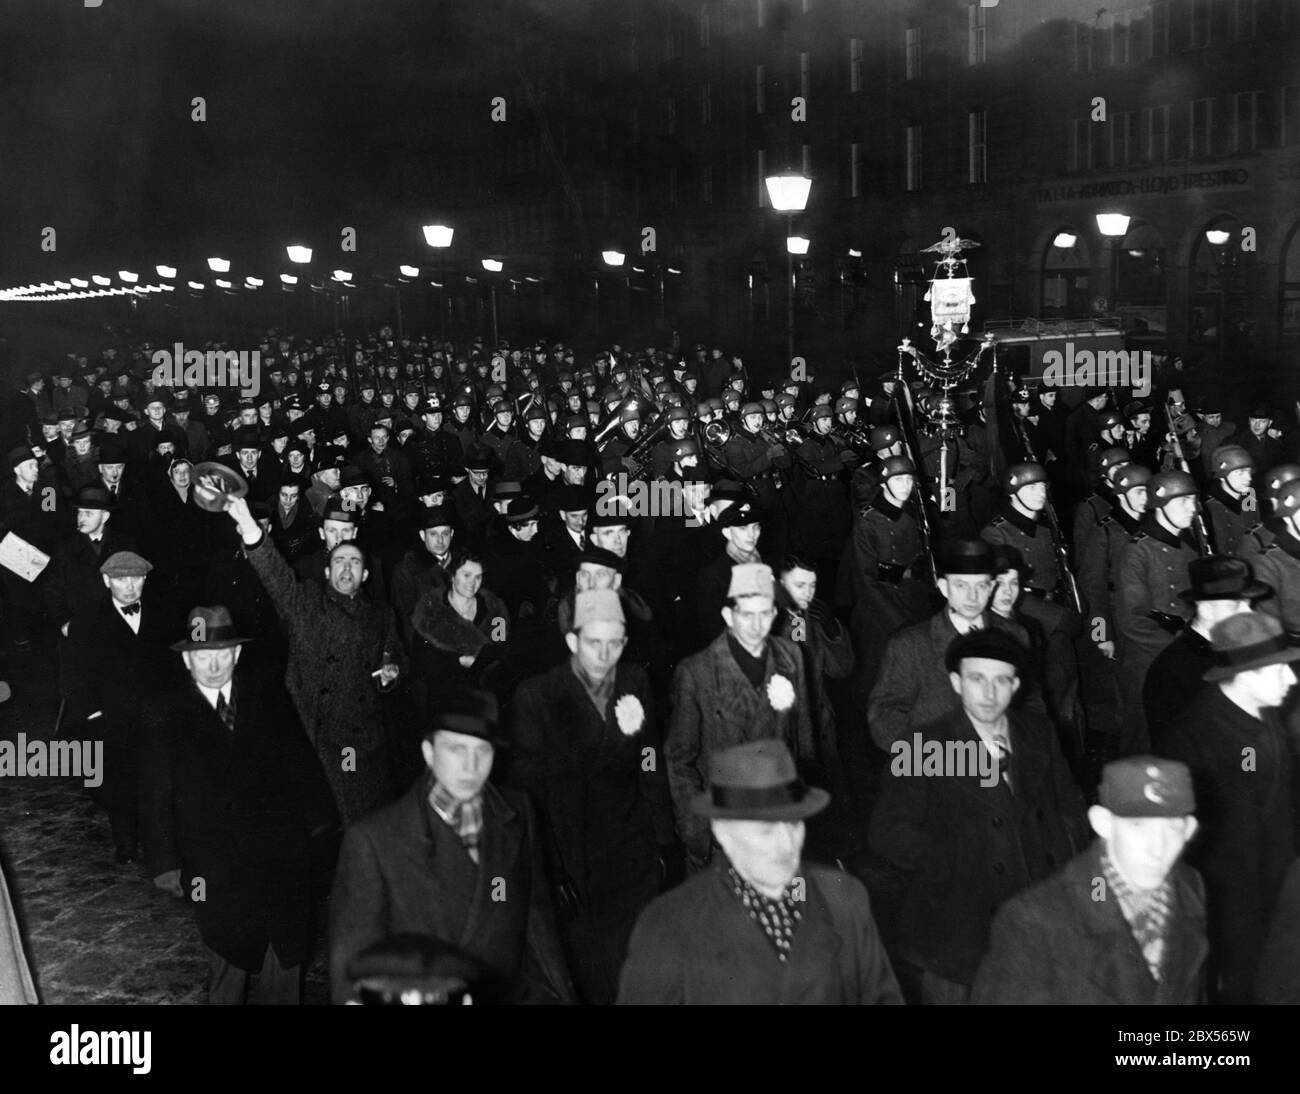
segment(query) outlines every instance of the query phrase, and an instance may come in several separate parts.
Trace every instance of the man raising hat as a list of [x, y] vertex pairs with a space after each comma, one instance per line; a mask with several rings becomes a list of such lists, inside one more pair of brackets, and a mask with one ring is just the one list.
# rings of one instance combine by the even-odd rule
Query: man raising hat
[[722, 750], [711, 758], [709, 785], [691, 798], [690, 809], [709, 828], [710, 838], [720, 849], [709, 869], [651, 903], [638, 920], [620, 978], [619, 1004], [897, 1004], [903, 1001], [878, 934], [865, 888], [848, 874], [801, 860], [806, 819], [825, 808], [830, 795], [803, 784], [787, 746], [780, 740], [755, 740]]
[[[211, 968], [209, 1004], [299, 1004], [302, 966], [309, 953], [312, 908], [303, 795], [320, 775], [279, 674], [241, 656], [245, 642], [224, 606], [192, 608], [183, 639], [170, 646], [180, 654], [188, 677], [143, 711], [141, 830], [146, 867], [156, 886], [192, 904]], [[258, 976], [250, 999], [249, 974]]]
[[705, 789], [711, 756], [734, 745], [760, 739], [784, 740], [801, 763], [814, 762], [816, 751], [809, 692], [802, 656], [790, 641], [769, 635], [775, 616], [775, 583], [771, 568], [763, 563], [735, 565], [721, 614], [727, 629], [703, 650], [683, 660], [675, 671], [672, 687], [672, 717], [665, 750], [679, 834], [695, 869], [703, 868], [710, 860], [712, 845], [708, 827], [690, 806], [694, 796]]
[[496, 697], [487, 692], [470, 691], [448, 700], [426, 730], [420, 747], [427, 770], [401, 799], [376, 811], [346, 830], [330, 902], [330, 960], [334, 1002], [347, 1003], [354, 989], [346, 971], [351, 958], [385, 937], [409, 932], [449, 941], [482, 967], [479, 997], [486, 1002], [573, 1002], [574, 994], [560, 946], [534, 811], [525, 794], [488, 783], [500, 738]]
[[1103, 771], [1098, 803], [1088, 811], [1089, 822], [1098, 839], [1054, 876], [1006, 902], [994, 916], [989, 949], [977, 973], [970, 1001], [975, 1004], [1057, 1005], [1186, 1005], [1204, 1002], [1205, 890], [1198, 872], [1178, 860], [1197, 829], [1192, 781], [1185, 764], [1144, 755], [1109, 763]]
[[1204, 674], [1205, 685], [1180, 718], [1169, 726], [1159, 747], [1165, 755], [1184, 761], [1192, 771], [1205, 835], [1190, 859], [1205, 877], [1208, 899], [1212, 1002], [1245, 1003], [1253, 1000], [1253, 985], [1268, 922], [1287, 870], [1296, 855], [1296, 796], [1290, 740], [1277, 712], [1297, 679], [1291, 664], [1300, 659], [1300, 649], [1289, 644], [1278, 621], [1262, 612], [1244, 612], [1219, 621], [1209, 633], [1219, 663]]

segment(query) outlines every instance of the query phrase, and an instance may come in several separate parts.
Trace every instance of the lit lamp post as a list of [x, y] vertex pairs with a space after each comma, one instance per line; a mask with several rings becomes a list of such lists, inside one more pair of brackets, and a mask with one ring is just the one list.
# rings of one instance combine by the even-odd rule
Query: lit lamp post
[[[784, 174], [767, 177], [765, 183], [772, 206], [777, 212], [785, 214], [787, 221], [787, 274], [788, 296], [787, 323], [787, 359], [794, 360], [794, 310], [795, 290], [793, 258], [795, 254], [807, 254], [808, 241], [793, 234], [793, 215], [804, 211], [810, 195], [811, 179], [805, 176], [796, 174]], [[802, 245], [802, 250], [795, 250], [796, 245]], [[795, 244], [795, 240], [802, 240], [802, 244]]]
[[[612, 249], [602, 251], [602, 259], [605, 265], [614, 269], [620, 269], [625, 263], [625, 253]], [[595, 280], [596, 302], [597, 336], [601, 335], [602, 320], [600, 301], [600, 272], [598, 269]]]
[[419, 268], [408, 265], [399, 265], [399, 272], [400, 276], [395, 287], [397, 330], [398, 339], [402, 338], [403, 332], [402, 305], [402, 285], [419, 277]]
[[1112, 241], [1111, 277], [1110, 296], [1112, 312], [1118, 313], [1119, 253], [1124, 238], [1128, 232], [1131, 219], [1126, 213], [1097, 213], [1095, 219], [1100, 233]]
[[[490, 304], [492, 343], [491, 349], [495, 351], [499, 344], [498, 335], [496, 289], [496, 278], [489, 278]], [[500, 259], [485, 258], [480, 261], [483, 269], [488, 273], [497, 274], [501, 273], [503, 269], [503, 263]]]
[[454, 229], [448, 226], [439, 224], [423, 225], [422, 231], [427, 245], [438, 250], [440, 258], [440, 323], [442, 339], [445, 343], [446, 338], [447, 320], [450, 303], [446, 291], [446, 253], [454, 238]]
[[[295, 265], [304, 266], [311, 264], [313, 252], [311, 247], [304, 245], [286, 245], [286, 253], [289, 261]], [[288, 299], [284, 294], [293, 291], [292, 286], [297, 284], [298, 276], [287, 274], [281, 274], [282, 290], [282, 312], [283, 324], [287, 332], [288, 326]]]
[[1226, 329], [1228, 302], [1229, 253], [1225, 247], [1231, 237], [1230, 231], [1222, 229], [1208, 229], [1205, 233], [1206, 240], [1213, 247], [1212, 256], [1218, 277], [1219, 285], [1219, 294], [1217, 324], [1217, 352], [1219, 368], [1223, 370], [1226, 353]]

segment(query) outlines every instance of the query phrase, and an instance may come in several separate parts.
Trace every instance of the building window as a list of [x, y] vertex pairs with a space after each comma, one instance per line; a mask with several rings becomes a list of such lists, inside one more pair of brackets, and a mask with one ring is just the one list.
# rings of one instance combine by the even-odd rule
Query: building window
[[1093, 34], [1091, 26], [1081, 23], [1075, 23], [1071, 44], [1071, 72], [1086, 72], [1092, 70], [1092, 48]]
[[766, 71], [764, 65], [756, 65], [755, 70], [755, 103], [756, 113], [760, 115], [764, 114], [766, 110]]
[[766, 0], [755, 0], [756, 20], [756, 26], [761, 28], [766, 26]]
[[766, 153], [764, 149], [759, 149], [756, 154], [757, 168], [757, 203], [759, 208], [763, 208], [767, 199], [766, 186], [765, 180], [767, 176], [766, 161]]
[[701, 8], [698, 17], [698, 25], [699, 45], [702, 49], [710, 47], [711, 31], [711, 14], [707, 6]]
[[1213, 99], [1201, 99], [1192, 101], [1189, 105], [1189, 117], [1190, 123], [1188, 153], [1191, 158], [1210, 156], [1212, 151]]
[[1170, 105], [1146, 108], [1146, 157], [1148, 162], [1157, 163], [1168, 161], [1169, 155]]
[[1279, 144], [1285, 146], [1300, 144], [1300, 85], [1287, 85], [1282, 88], [1280, 94], [1280, 111]]
[[1195, 49], [1209, 46], [1211, 38], [1211, 5], [1210, 0], [1190, 0], [1189, 25], [1189, 48]]
[[1071, 119], [1067, 124], [1067, 171], [1089, 170], [1092, 166], [1092, 149], [1090, 129], [1091, 121], [1086, 119]]
[[1256, 33], [1256, 0], [1233, 0], [1232, 9], [1232, 34], [1235, 39], [1245, 39], [1254, 37]]
[[862, 194], [861, 178], [862, 168], [862, 142], [855, 142], [850, 143], [849, 158], [849, 190], [851, 198], [860, 198]]
[[981, 184], [987, 182], [987, 156], [986, 151], [987, 119], [985, 109], [968, 111], [968, 184]]
[[1110, 164], [1115, 167], [1128, 166], [1136, 161], [1136, 152], [1134, 114], [1130, 111], [1112, 113], [1110, 127], [1111, 131]]
[[807, 52], [800, 52], [799, 56], [800, 74], [800, 95], [806, 100], [810, 98], [811, 80], [811, 54]]
[[811, 167], [811, 145], [805, 142], [801, 149], [801, 170], [804, 176], [811, 176], [812, 172]]
[[1154, 57], [1167, 55], [1169, 51], [1170, 13], [1171, 4], [1169, 0], [1153, 0], [1150, 6], [1150, 56]]
[[916, 80], [922, 78], [922, 27], [908, 27], [905, 31], [905, 76], [907, 80]]
[[700, 198], [701, 204], [708, 205], [713, 205], [713, 170], [711, 166], [706, 166], [701, 169], [700, 182]]
[[1131, 24], [1133, 12], [1131, 10], [1109, 14], [1111, 31], [1110, 40], [1111, 51], [1110, 56], [1112, 65], [1126, 65], [1130, 63], [1132, 34], [1131, 29]]
[[1257, 147], [1257, 123], [1260, 92], [1252, 91], [1233, 94], [1233, 120], [1232, 153], [1240, 153], [1254, 151]]
[[863, 44], [861, 39], [851, 38], [849, 42], [849, 91], [853, 93], [860, 92], [862, 88], [863, 58]]
[[906, 190], [910, 192], [920, 190], [923, 184], [922, 159], [922, 128], [918, 125], [909, 125], [906, 130]]
[[700, 96], [701, 123], [709, 126], [712, 122], [712, 103], [711, 82], [706, 81], [701, 87]]
[[986, 9], [981, 7], [979, 3], [972, 3], [968, 9], [968, 64], [973, 66], [985, 63], [986, 57]]

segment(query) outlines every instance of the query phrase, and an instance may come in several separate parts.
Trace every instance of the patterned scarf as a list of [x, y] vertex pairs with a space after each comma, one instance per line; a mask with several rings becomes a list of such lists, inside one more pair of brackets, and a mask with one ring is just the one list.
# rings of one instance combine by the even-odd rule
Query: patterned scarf
[[476, 865], [479, 861], [479, 843], [484, 821], [482, 794], [468, 802], [460, 802], [435, 780], [428, 796], [429, 806], [456, 832], [469, 856]]
[[739, 875], [732, 865], [728, 865], [728, 877], [734, 894], [748, 913], [752, 921], [757, 924], [774, 947], [778, 960], [783, 963], [787, 960], [795, 931], [802, 917], [802, 912], [798, 902], [792, 896], [792, 887], [788, 885], [779, 899], [773, 900], [760, 893]]
[[1172, 887], [1167, 878], [1157, 889], [1149, 891], [1137, 890], [1124, 881], [1104, 850], [1101, 855], [1102, 870], [1108, 886], [1115, 894], [1122, 913], [1143, 953], [1153, 979], [1157, 981], [1161, 979], [1160, 972], [1173, 896]]
[[729, 541], [727, 541], [725, 549], [726, 555], [736, 564], [752, 564], [761, 563], [762, 559], [760, 555], [756, 550], [748, 552], [742, 552]]

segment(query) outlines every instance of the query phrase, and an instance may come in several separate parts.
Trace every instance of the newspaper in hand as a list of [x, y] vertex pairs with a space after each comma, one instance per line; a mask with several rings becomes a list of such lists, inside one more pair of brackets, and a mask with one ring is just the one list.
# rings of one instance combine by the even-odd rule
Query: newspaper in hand
[[50, 560], [50, 556], [10, 531], [0, 542], [0, 565], [27, 581], [32, 582], [42, 573]]

